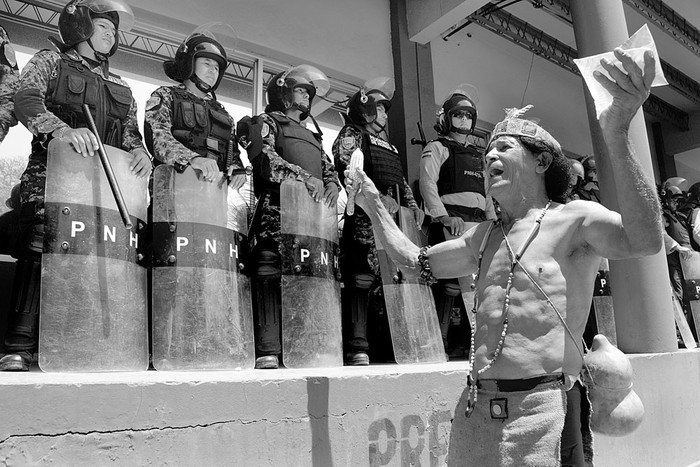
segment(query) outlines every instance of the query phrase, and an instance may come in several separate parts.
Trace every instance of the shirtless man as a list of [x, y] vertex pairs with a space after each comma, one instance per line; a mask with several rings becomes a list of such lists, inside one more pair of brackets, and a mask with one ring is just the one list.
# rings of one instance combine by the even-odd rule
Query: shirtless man
[[654, 75], [654, 57], [647, 51], [642, 70], [624, 51], [616, 48], [615, 57], [621, 62], [620, 69], [606, 59], [601, 62], [613, 81], [598, 73], [597, 79], [614, 98], [599, 120], [612, 167], [621, 213], [614, 212], [597, 203], [580, 200], [562, 204], [568, 181], [568, 167], [558, 142], [535, 123], [519, 118], [523, 111], [511, 110], [510, 115], [495, 127], [485, 158], [486, 192], [499, 202], [502, 213], [500, 222], [487, 221], [477, 225], [458, 238], [422, 250], [407, 240], [394, 226], [371, 181], [360, 171], [356, 177], [360, 189], [356, 201], [370, 216], [390, 257], [405, 268], [420, 268], [425, 279], [474, 276], [475, 308], [468, 386], [455, 412], [448, 459], [450, 465], [561, 465], [558, 446], [566, 457], [562, 431], [568, 398], [581, 398], [580, 384], [576, 382], [583, 365], [582, 337], [592, 297], [594, 280], [601, 258], [622, 259], [658, 253], [662, 246], [662, 234], [659, 203], [654, 188], [636, 160], [628, 138], [629, 123], [648, 96]]

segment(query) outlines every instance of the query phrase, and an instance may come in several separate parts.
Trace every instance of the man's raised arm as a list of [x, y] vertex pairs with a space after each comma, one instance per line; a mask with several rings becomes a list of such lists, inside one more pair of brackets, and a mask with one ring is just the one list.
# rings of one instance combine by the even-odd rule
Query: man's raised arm
[[594, 72], [595, 77], [612, 95], [613, 101], [601, 114], [599, 120], [603, 136], [607, 146], [607, 155], [612, 169], [622, 223], [622, 228], [617, 230], [617, 237], [611, 243], [600, 238], [613, 233], [598, 231], [599, 240], [603, 240], [603, 250], [614, 245], [618, 251], [600, 251], [606, 257], [620, 257], [650, 255], [659, 252], [663, 244], [660, 204], [653, 184], [643, 171], [635, 156], [629, 137], [630, 122], [649, 95], [651, 86], [655, 73], [655, 58], [648, 50], [644, 55], [644, 69], [640, 68], [624, 50], [618, 48], [614, 52], [615, 57], [622, 63], [623, 71], [607, 59], [602, 59], [601, 64], [608, 72], [613, 80], [609, 79], [600, 72]]

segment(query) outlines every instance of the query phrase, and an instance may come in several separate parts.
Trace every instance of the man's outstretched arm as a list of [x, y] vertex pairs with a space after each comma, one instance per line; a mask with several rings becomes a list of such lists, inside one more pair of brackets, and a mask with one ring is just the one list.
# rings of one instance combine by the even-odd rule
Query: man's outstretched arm
[[360, 206], [370, 218], [375, 232], [388, 255], [400, 266], [411, 268], [416, 268], [418, 264], [419, 247], [410, 241], [399, 228], [381, 200], [381, 195], [374, 184], [364, 171], [358, 169], [353, 176], [353, 186], [359, 186], [355, 200], [356, 204]]
[[601, 73], [595, 72], [594, 77], [612, 94], [613, 100], [609, 107], [602, 112], [599, 120], [607, 148], [607, 154], [613, 174], [621, 220], [612, 227], [593, 221], [588, 233], [590, 242], [603, 257], [614, 258], [635, 257], [654, 254], [661, 250], [663, 243], [661, 223], [661, 210], [655, 188], [642, 169], [636, 158], [629, 137], [629, 129], [631, 121], [649, 95], [655, 72], [655, 59], [650, 52], [645, 52], [643, 69], [638, 66], [626, 52], [619, 48], [614, 51], [615, 57], [622, 63], [622, 70], [606, 59], [600, 62], [612, 77], [612, 81]]
[[420, 248], [408, 239], [396, 224], [381, 199], [381, 195], [372, 181], [362, 170], [357, 170], [352, 187], [359, 186], [356, 198], [356, 202], [370, 218], [375, 232], [384, 249], [394, 262], [404, 268], [415, 269], [421, 267], [421, 275], [431, 275], [435, 278], [456, 278], [471, 274], [476, 269], [476, 260], [469, 247], [469, 240], [475, 229], [474, 228], [458, 238], [444, 242], [429, 248], [426, 254], [428, 262], [421, 265], [419, 258]]

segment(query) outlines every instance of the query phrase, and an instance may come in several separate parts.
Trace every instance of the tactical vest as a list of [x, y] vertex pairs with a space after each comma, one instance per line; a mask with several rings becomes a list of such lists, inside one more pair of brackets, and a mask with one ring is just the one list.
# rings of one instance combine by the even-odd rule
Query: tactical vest
[[91, 71], [88, 66], [62, 53], [58, 62], [57, 75], [54, 79], [53, 92], [46, 102], [47, 109], [73, 128], [89, 128], [88, 120], [84, 114], [82, 104], [88, 104], [92, 110], [99, 137], [104, 144], [121, 147], [123, 130], [123, 123], [126, 119], [132, 102], [132, 94], [129, 87], [107, 80], [98, 74]]
[[217, 160], [220, 170], [227, 171], [229, 162], [228, 160], [229, 150], [237, 150], [233, 145], [233, 120], [221, 104], [217, 101], [212, 99], [208, 100], [196, 96], [187, 90], [175, 87], [171, 87], [173, 98], [173, 114], [171, 131], [175, 139], [192, 151], [203, 157]]
[[363, 137], [364, 170], [382, 193], [386, 193], [386, 188], [397, 185], [402, 193], [404, 184], [403, 171], [400, 156], [398, 150], [388, 142], [381, 138], [371, 134], [363, 128], [359, 127], [354, 127], [361, 132]]
[[276, 145], [275, 150], [285, 161], [299, 166], [315, 177], [323, 181], [322, 160], [324, 156], [322, 146], [313, 133], [299, 123], [284, 116], [278, 114], [270, 113], [268, 114], [277, 124], [278, 132], [275, 143]]
[[441, 196], [449, 194], [468, 192], [478, 193], [485, 197], [483, 165], [482, 155], [479, 150], [470, 145], [465, 146], [453, 140], [445, 138], [437, 138], [449, 151], [449, 155], [440, 168], [439, 178], [437, 183], [438, 193]]

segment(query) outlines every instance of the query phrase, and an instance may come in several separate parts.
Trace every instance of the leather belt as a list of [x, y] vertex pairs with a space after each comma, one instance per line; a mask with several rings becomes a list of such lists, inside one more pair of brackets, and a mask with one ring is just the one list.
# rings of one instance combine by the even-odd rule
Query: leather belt
[[511, 380], [505, 379], [481, 379], [477, 380], [477, 388], [493, 392], [508, 392], [529, 391], [541, 385], [556, 382], [564, 384], [565, 378], [563, 374], [557, 375], [547, 375], [524, 379], [515, 379]]

